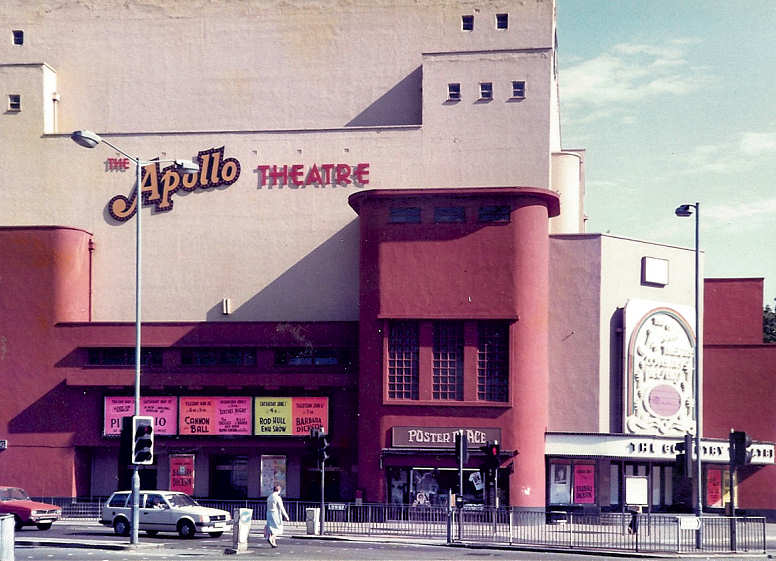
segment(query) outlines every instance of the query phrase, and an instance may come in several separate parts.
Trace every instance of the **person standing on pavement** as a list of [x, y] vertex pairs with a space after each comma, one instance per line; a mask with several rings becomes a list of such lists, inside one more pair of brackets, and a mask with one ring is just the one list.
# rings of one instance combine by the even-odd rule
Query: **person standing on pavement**
[[273, 548], [278, 547], [276, 537], [283, 534], [283, 519], [290, 520], [290, 519], [284, 507], [283, 501], [280, 495], [282, 489], [280, 485], [275, 485], [272, 494], [270, 494], [267, 500], [267, 521], [264, 534], [267, 540]]

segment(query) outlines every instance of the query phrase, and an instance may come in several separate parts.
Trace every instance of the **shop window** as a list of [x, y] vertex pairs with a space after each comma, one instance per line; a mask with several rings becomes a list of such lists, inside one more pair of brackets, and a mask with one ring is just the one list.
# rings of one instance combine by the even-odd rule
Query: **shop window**
[[434, 221], [437, 223], [460, 223], [465, 222], [466, 216], [464, 207], [436, 207], [434, 210]]
[[508, 328], [508, 322], [480, 322], [478, 326], [477, 379], [478, 400], [497, 401], [508, 401], [508, 351], [509, 347]]
[[478, 220], [482, 223], [505, 223], [510, 221], [510, 207], [507, 205], [487, 205], [479, 208]]
[[[87, 349], [87, 366], [135, 366], [135, 347], [121, 347], [119, 348], [93, 348]], [[141, 364], [147, 367], [158, 367], [162, 365], [162, 349], [148, 349], [146, 348], [141, 350]]]
[[448, 83], [448, 101], [461, 101], [461, 90], [460, 83]]
[[439, 321], [433, 323], [433, 368], [432, 397], [436, 400], [463, 400], [463, 322], [451, 321]]
[[508, 13], [500, 13], [496, 15], [496, 28], [500, 30], [504, 30], [508, 29]]
[[21, 111], [21, 95], [17, 94], [10, 94], [8, 98], [8, 111]]
[[418, 323], [414, 321], [396, 321], [391, 323], [389, 328], [388, 355], [388, 398], [393, 399], [418, 399], [419, 385], [419, 336]]
[[211, 348], [186, 348], [181, 350], [181, 363], [185, 366], [256, 366], [256, 352], [254, 348]]
[[23, 30], [13, 30], [12, 33], [12, 41], [14, 45], [23, 45], [24, 41], [24, 34]]
[[512, 98], [520, 99], [525, 98], [525, 81], [512, 81]]
[[481, 82], [480, 85], [480, 100], [493, 100], [493, 86], [492, 82]]
[[571, 503], [571, 463], [552, 462], [550, 465], [550, 494], [549, 501], [551, 504], [566, 505]]
[[281, 348], [275, 350], [275, 366], [327, 366], [350, 365], [349, 352], [345, 349], [333, 348], [321, 348], [302, 347], [298, 348]]
[[211, 469], [211, 479], [210, 483], [211, 495], [223, 500], [228, 500], [245, 499], [248, 495], [248, 456], [225, 456], [215, 456]]
[[564, 505], [577, 504], [595, 504], [596, 494], [595, 480], [596, 468], [595, 464], [586, 462], [572, 463], [568, 461], [550, 461], [549, 481], [550, 495], [549, 500], [550, 504]]
[[461, 18], [461, 27], [463, 31], [473, 31], [474, 27], [474, 15], [463, 15]]
[[389, 223], [420, 223], [421, 219], [421, 211], [420, 207], [395, 207], [390, 209]]

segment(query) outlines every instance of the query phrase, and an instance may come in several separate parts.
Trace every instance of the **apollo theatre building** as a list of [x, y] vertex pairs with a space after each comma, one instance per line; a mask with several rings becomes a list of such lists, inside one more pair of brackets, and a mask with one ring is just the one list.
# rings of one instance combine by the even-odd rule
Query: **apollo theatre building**
[[[324, 429], [331, 444], [324, 479], [328, 499], [411, 504], [421, 492], [434, 505], [459, 492], [455, 434], [466, 434], [470, 453], [463, 470], [465, 501], [536, 509], [621, 510], [627, 477], [647, 477], [652, 511], [692, 509], [694, 483], [677, 471], [676, 446], [700, 424], [726, 425], [721, 409], [698, 407], [708, 389], [692, 364], [696, 346], [693, 250], [584, 231], [585, 150], [563, 146], [560, 127], [556, 7], [551, 0], [421, 3], [405, 1], [180, 1], [49, 3], [11, 0], [0, 6], [0, 101], [7, 105], [0, 117], [0, 402], [0, 483], [25, 487], [34, 496], [101, 497], [129, 484], [118, 458], [121, 419], [135, 411], [136, 323], [140, 320], [140, 412], [155, 419], [155, 461], [141, 470], [142, 487], [182, 489], [198, 497], [229, 499], [265, 497], [279, 481], [290, 498], [319, 498], [321, 476], [304, 440], [312, 429]], [[702, 434], [704, 500], [707, 508], [724, 508], [727, 434]], [[753, 433], [752, 461], [738, 484], [772, 490], [775, 434]], [[752, 509], [764, 509], [759, 492], [740, 495]], [[498, 470], [480, 470], [495, 444]], [[182, 159], [197, 164], [195, 173], [180, 173]]]

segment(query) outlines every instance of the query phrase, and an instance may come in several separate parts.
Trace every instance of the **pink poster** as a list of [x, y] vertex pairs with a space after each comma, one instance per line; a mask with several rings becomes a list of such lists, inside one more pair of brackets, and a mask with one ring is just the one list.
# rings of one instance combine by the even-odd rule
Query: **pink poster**
[[329, 430], [328, 423], [328, 398], [324, 397], [295, 397], [291, 400], [293, 409], [292, 414], [294, 426], [293, 427], [293, 434], [299, 436], [306, 436], [310, 434], [310, 430], [315, 428]]
[[595, 466], [591, 464], [574, 464], [574, 503], [579, 504], [589, 504], [595, 502]]
[[169, 490], [183, 492], [193, 496], [194, 490], [194, 455], [170, 455], [169, 459], [170, 481]]
[[[155, 417], [155, 434], [168, 436], [177, 434], [176, 420], [177, 416], [177, 398], [173, 397], [147, 396], [140, 399], [140, 414]], [[105, 396], [104, 401], [104, 421], [103, 436], [119, 436], [121, 431], [121, 419], [125, 416], [132, 416], [134, 412], [134, 397], [118, 396]]]
[[706, 503], [708, 507], [717, 508], [723, 508], [723, 504], [722, 471], [718, 469], [708, 469], [707, 472], [707, 486], [706, 484], [707, 494]]
[[179, 429], [181, 435], [251, 435], [252, 410], [250, 397], [181, 397], [179, 409]]

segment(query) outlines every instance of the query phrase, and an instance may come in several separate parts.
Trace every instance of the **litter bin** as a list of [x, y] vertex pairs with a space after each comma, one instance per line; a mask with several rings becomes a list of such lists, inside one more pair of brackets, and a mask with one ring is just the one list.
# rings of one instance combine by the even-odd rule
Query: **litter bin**
[[14, 543], [15, 523], [13, 515], [0, 515], [0, 561], [14, 561]]
[[320, 508], [306, 508], [306, 526], [308, 535], [319, 535], [320, 531]]

